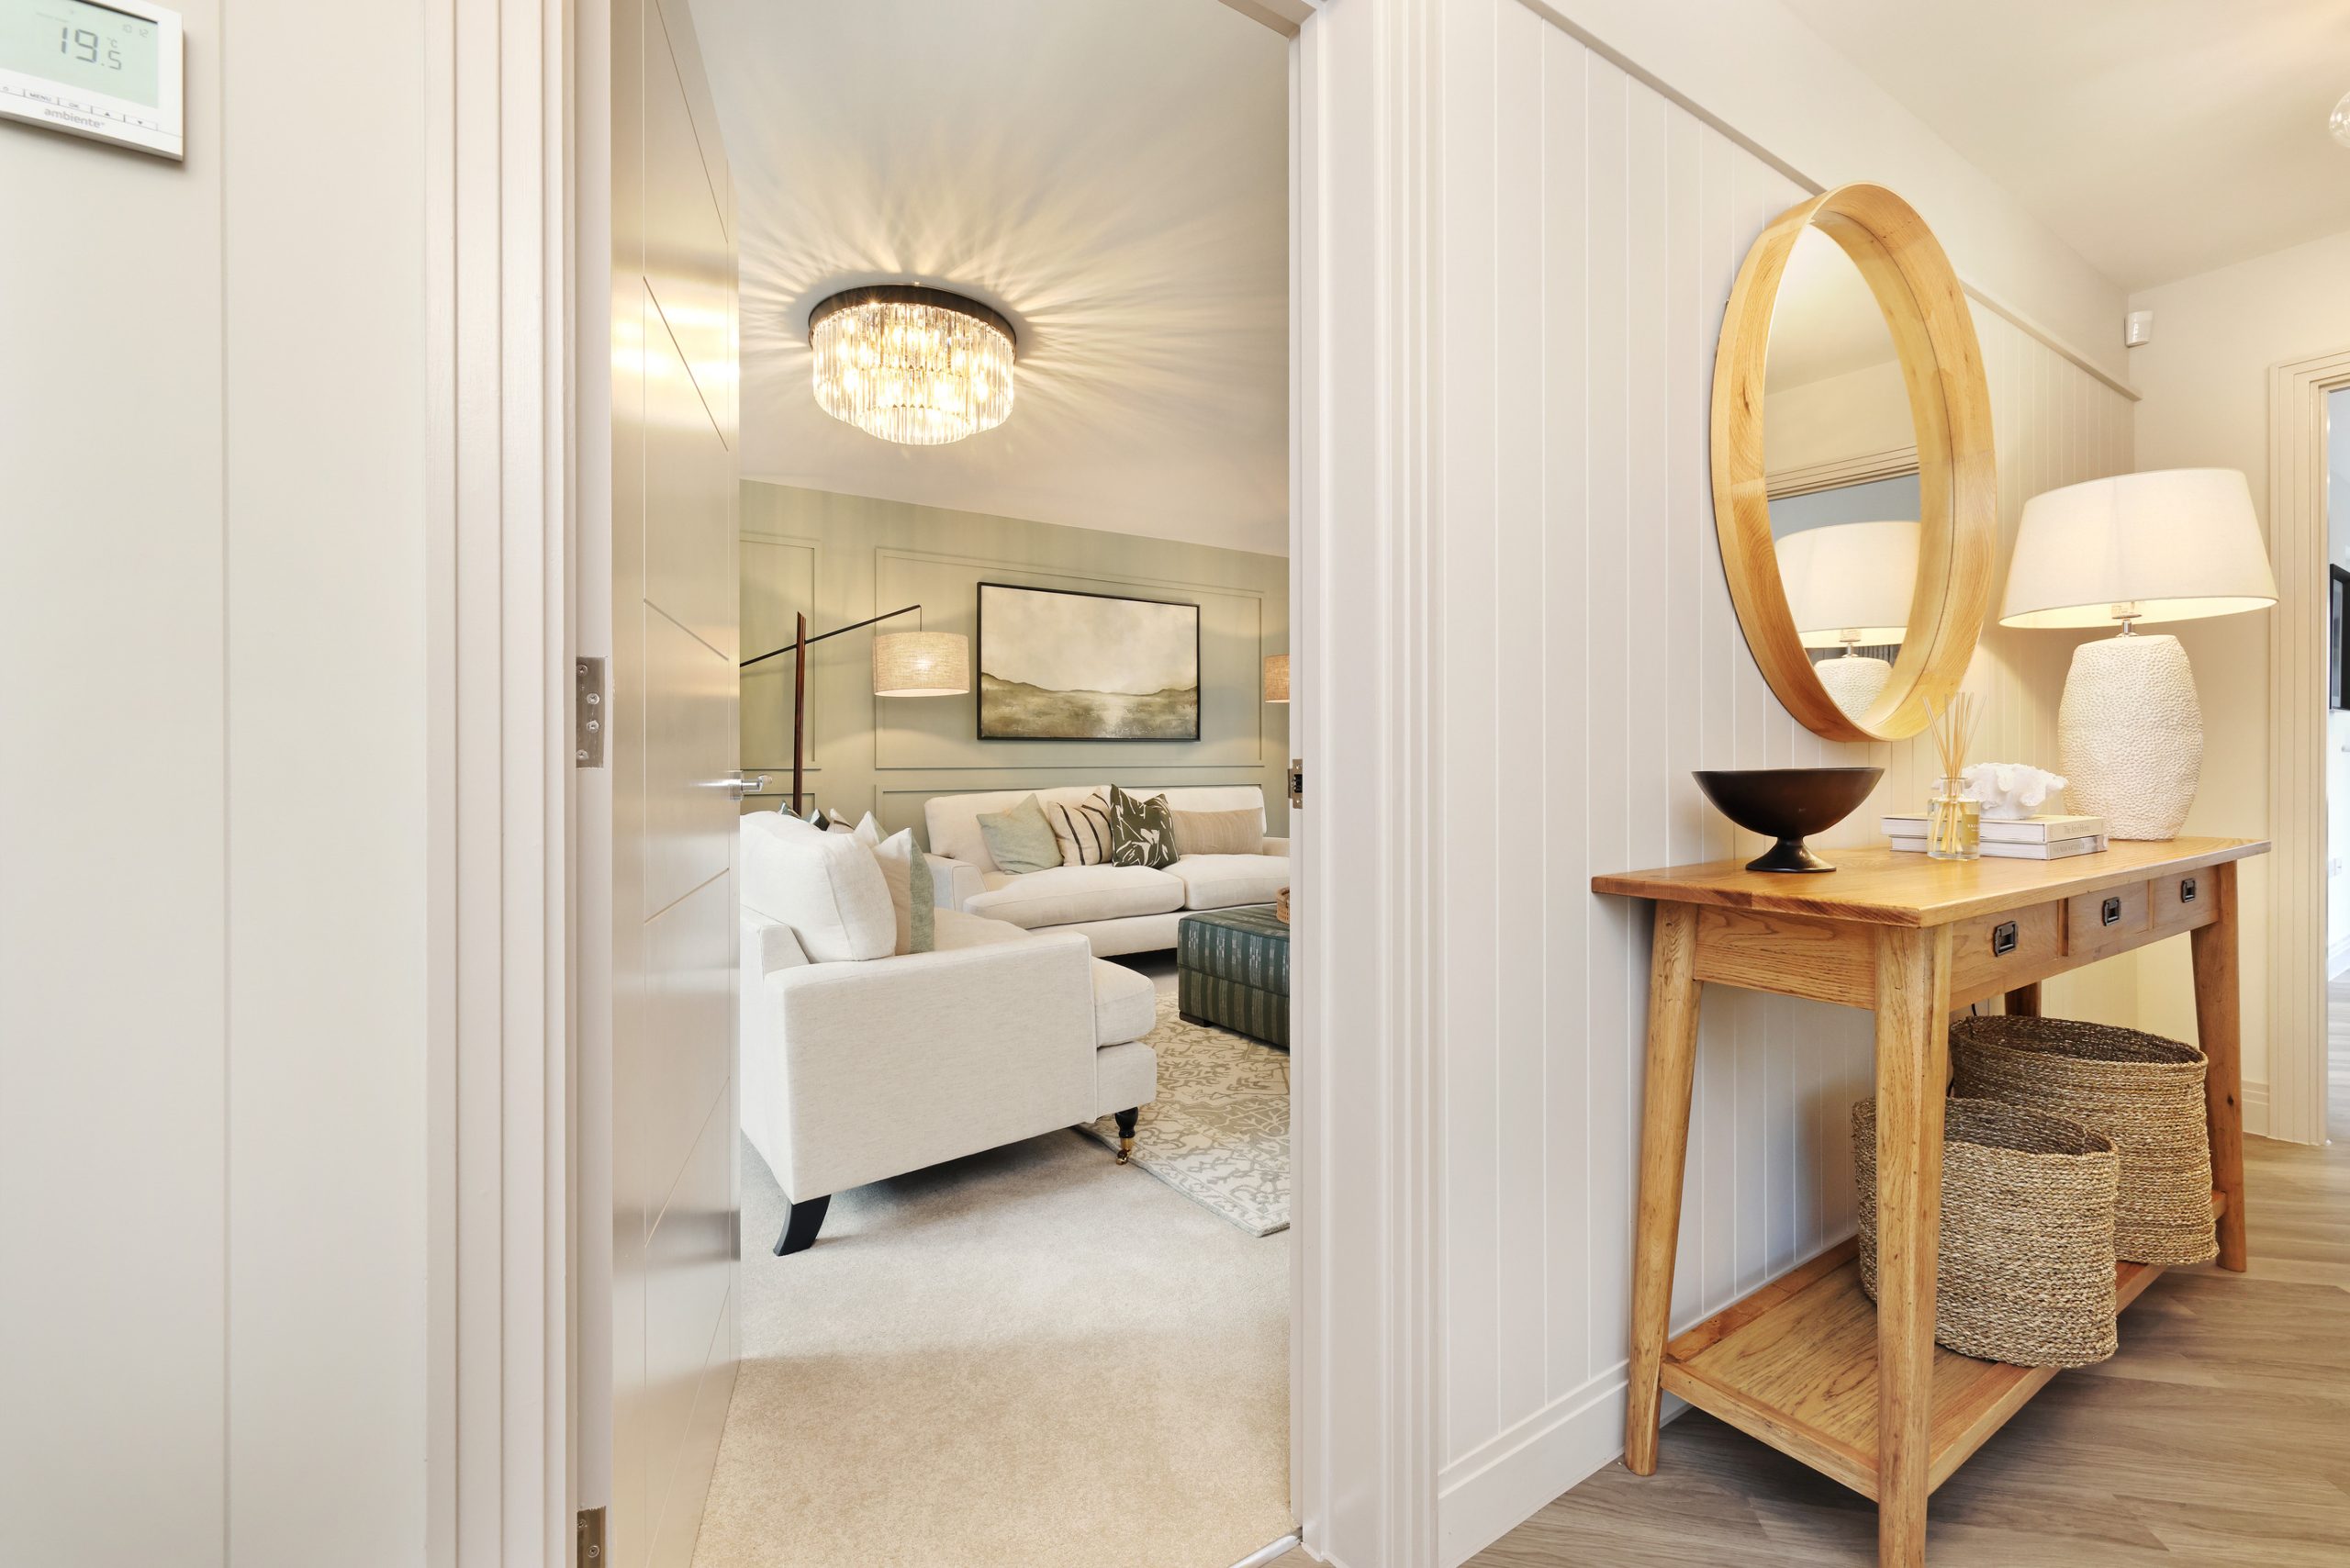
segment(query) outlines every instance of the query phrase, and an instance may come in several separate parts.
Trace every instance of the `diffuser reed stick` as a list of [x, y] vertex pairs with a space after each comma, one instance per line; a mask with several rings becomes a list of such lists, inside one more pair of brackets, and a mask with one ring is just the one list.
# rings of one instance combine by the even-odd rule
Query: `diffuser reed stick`
[[1978, 716], [1977, 700], [1973, 693], [1957, 693], [1938, 711], [1930, 699], [1925, 705], [1941, 768], [1941, 779], [1930, 811], [1929, 853], [1937, 859], [1973, 859], [1979, 854], [1980, 805], [1964, 799], [1964, 770]]

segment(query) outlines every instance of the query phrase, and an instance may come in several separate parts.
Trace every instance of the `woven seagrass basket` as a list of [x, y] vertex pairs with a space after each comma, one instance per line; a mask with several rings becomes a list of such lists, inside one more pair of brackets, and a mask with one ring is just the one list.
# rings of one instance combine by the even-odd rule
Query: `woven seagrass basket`
[[[1989, 1101], [1952, 1098], [1946, 1102], [1934, 1338], [1960, 1354], [2024, 1366], [2076, 1367], [2108, 1359], [2117, 1348], [2113, 1222], [2119, 1161], [2109, 1139], [2080, 1124], [2037, 1110]], [[1873, 1301], [1876, 1293], [1875, 1103], [1862, 1100], [1852, 1109], [1862, 1287]]]
[[2195, 1047], [2140, 1031], [2077, 1021], [2024, 1016], [1988, 1016], [1961, 1020], [1951, 1031], [1954, 1093], [2037, 1108], [2087, 1125], [2111, 1139], [2121, 1164], [2114, 1233], [2117, 1255], [2123, 1260], [2168, 1266], [2207, 1262], [2217, 1255], [2205, 1100], [2206, 1058]]

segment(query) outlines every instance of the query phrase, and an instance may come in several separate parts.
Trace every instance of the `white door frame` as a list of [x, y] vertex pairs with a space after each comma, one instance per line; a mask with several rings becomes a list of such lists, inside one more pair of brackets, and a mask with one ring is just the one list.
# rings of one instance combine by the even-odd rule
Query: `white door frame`
[[568, 0], [428, 0], [425, 15], [429, 479], [428, 497], [428, 1562], [437, 1568], [556, 1567], [572, 1555], [566, 1361], [566, 868], [570, 683], [565, 606], [571, 498]]
[[2269, 1052], [2268, 1137], [2303, 1143], [2323, 1143], [2327, 1123], [2327, 790], [2326, 722], [2329, 599], [2326, 503], [2325, 394], [2350, 383], [2350, 348], [2271, 367], [2268, 523], [2278, 590], [2269, 637], [2270, 715], [2269, 823], [2275, 851], [2262, 861], [2268, 886], [2267, 994]]
[[[578, 1489], [568, 1386], [574, 1351], [567, 1121], [574, 986], [590, 981], [569, 913], [573, 542], [580, 497], [602, 455], [598, 432], [578, 416], [570, 325], [579, 257], [573, 68], [576, 0], [428, 0], [428, 319], [431, 333], [431, 846], [429, 1562], [439, 1568], [566, 1563]], [[1349, 1568], [1432, 1568], [1436, 1562], [1434, 922], [1420, 790], [1434, 729], [1424, 582], [1438, 544], [1429, 530], [1427, 226], [1435, 0], [1224, 0], [1292, 38], [1292, 621], [1293, 745], [1310, 766], [1306, 808], [1295, 820], [1300, 1069], [1294, 1091], [1292, 1483], [1309, 1551]]]

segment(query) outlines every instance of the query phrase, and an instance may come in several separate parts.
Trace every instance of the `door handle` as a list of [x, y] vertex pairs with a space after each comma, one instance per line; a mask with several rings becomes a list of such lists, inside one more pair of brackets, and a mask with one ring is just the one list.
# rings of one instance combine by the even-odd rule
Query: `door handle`
[[726, 790], [731, 801], [738, 801], [750, 795], [755, 795], [763, 791], [767, 781], [767, 778], [762, 774], [746, 779], [741, 769], [733, 769], [726, 778], [699, 781], [699, 787]]

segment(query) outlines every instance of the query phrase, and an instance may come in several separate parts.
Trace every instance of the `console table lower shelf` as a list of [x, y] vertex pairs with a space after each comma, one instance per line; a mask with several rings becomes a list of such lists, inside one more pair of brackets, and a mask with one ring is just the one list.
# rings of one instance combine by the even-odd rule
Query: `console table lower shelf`
[[[1873, 1501], [1878, 1498], [1877, 1318], [1874, 1306], [1862, 1290], [1854, 1239], [1847, 1239], [1668, 1341], [1661, 1376], [1664, 1391], [1792, 1456]], [[2061, 1370], [2017, 1366], [1969, 1358], [1939, 1347], [1933, 1350], [1927, 1484], [1935, 1490]], [[2124, 1310], [2165, 1271], [2159, 1266], [2123, 1261], [2117, 1269], [2116, 1308]], [[2214, 1219], [2225, 1209], [2224, 1194], [2213, 1193]]]

